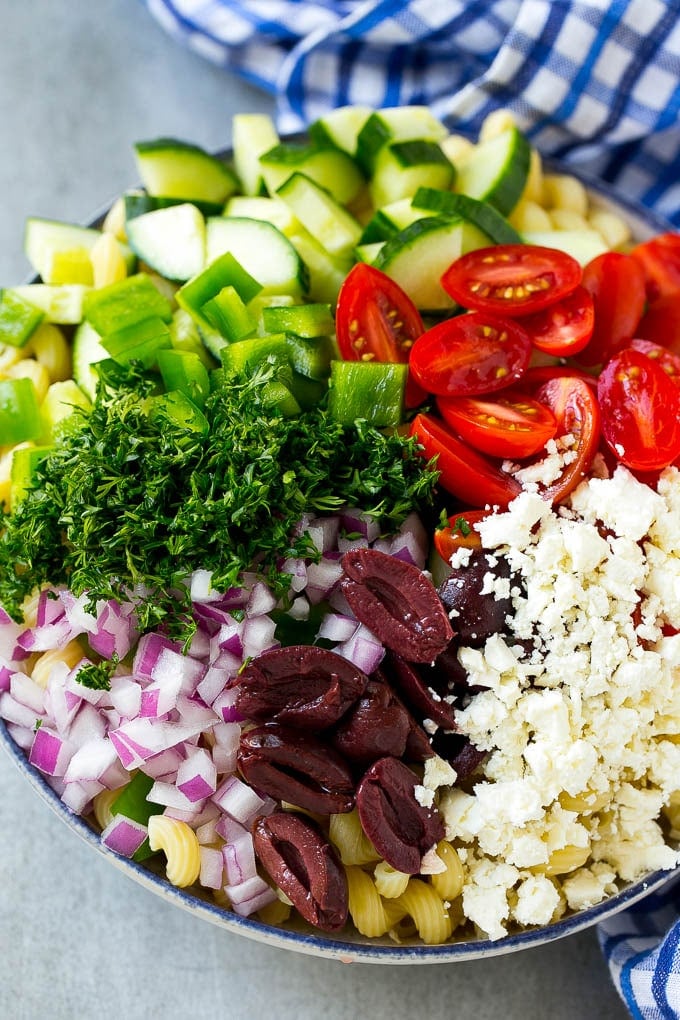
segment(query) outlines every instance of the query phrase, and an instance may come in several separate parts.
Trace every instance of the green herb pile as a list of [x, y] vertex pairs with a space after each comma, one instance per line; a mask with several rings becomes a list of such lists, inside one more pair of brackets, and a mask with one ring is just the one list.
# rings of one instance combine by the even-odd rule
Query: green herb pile
[[282, 418], [265, 401], [266, 384], [276, 373], [275, 365], [265, 365], [250, 377], [226, 378], [220, 374], [203, 411], [211, 428], [203, 435], [165, 415], [149, 415], [148, 409], [155, 382], [136, 368], [123, 368], [107, 363], [93, 411], [78, 416], [38, 467], [32, 487], [11, 514], [4, 514], [0, 539], [0, 604], [19, 621], [23, 599], [41, 584], [65, 584], [78, 596], [87, 591], [92, 606], [98, 599], [138, 599], [139, 626], [143, 632], [165, 622], [175, 634], [188, 633], [190, 600], [186, 580], [196, 568], [211, 570], [214, 590], [223, 591], [237, 584], [242, 571], [258, 569], [280, 595], [288, 588], [289, 577], [279, 570], [283, 557], [313, 553], [308, 535], [293, 535], [303, 513], [332, 514], [345, 505], [359, 508], [380, 519], [384, 532], [395, 530], [412, 509], [421, 509], [431, 501], [436, 474], [426, 469], [413, 440], [394, 433], [384, 433], [359, 420], [351, 428], [332, 421], [322, 405], [292, 418]]

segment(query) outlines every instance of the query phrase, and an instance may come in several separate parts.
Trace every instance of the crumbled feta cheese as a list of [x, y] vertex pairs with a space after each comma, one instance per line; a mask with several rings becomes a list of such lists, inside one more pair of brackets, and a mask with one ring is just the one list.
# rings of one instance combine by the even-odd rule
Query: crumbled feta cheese
[[523, 925], [545, 925], [549, 923], [559, 904], [559, 893], [553, 883], [546, 876], [532, 875], [522, 880], [517, 890], [517, 901], [512, 911], [512, 915], [517, 922]]

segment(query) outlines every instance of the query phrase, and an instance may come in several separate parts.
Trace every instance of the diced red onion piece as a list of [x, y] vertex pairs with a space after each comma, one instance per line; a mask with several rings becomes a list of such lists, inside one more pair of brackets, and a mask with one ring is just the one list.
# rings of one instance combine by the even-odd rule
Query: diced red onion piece
[[192, 573], [190, 583], [190, 593], [191, 601], [195, 603], [208, 603], [218, 601], [221, 596], [212, 586], [212, 572], [204, 569], [197, 569]]
[[225, 885], [224, 889], [229, 898], [234, 911], [243, 916], [248, 916], [276, 899], [276, 892], [259, 876], [255, 876], [240, 885], [234, 886]]
[[364, 625], [360, 625], [349, 639], [334, 648], [335, 652], [347, 659], [369, 676], [374, 671], [383, 659], [385, 653], [382, 645], [372, 633]]
[[178, 809], [184, 811], [195, 812], [197, 809], [197, 804], [193, 802], [181, 791], [172, 783], [156, 780], [153, 785], [147, 796], [147, 800], [151, 803], [162, 805], [166, 807]]
[[260, 616], [247, 619], [244, 626], [243, 635], [243, 658], [255, 657], [268, 648], [277, 646], [280, 642], [275, 638], [276, 622], [269, 617], [265, 616]]
[[240, 666], [240, 661], [234, 656], [229, 656], [233, 663], [239, 665], [227, 667], [213, 665], [208, 668], [203, 678], [197, 686], [196, 693], [207, 705], [214, 706], [214, 702], [223, 692], [230, 678], [236, 675]]
[[63, 777], [75, 748], [58, 734], [44, 725], [36, 730], [29, 756], [29, 762], [40, 771], [50, 776]]
[[130, 780], [130, 773], [123, 767], [118, 758], [102, 773], [99, 781], [103, 787], [110, 790], [116, 790], [126, 785]]
[[262, 812], [265, 802], [256, 792], [235, 776], [231, 775], [219, 786], [212, 799], [223, 811], [236, 821], [247, 827], [257, 814]]
[[45, 706], [46, 710], [53, 720], [57, 730], [62, 733], [68, 730], [80, 707], [83, 703], [81, 697], [66, 687], [66, 680], [69, 671], [65, 663], [58, 663], [52, 671], [49, 683], [45, 693]]
[[232, 688], [223, 691], [215, 700], [212, 705], [213, 711], [217, 713], [221, 720], [226, 723], [239, 722], [243, 721], [244, 717], [236, 707], [236, 702], [238, 694], [236, 688]]
[[142, 768], [143, 772], [152, 779], [170, 780], [175, 778], [179, 767], [184, 759], [183, 755], [178, 747], [171, 747], [154, 755], [145, 761]]
[[354, 617], [337, 613], [328, 613], [323, 619], [317, 635], [320, 638], [335, 642], [344, 642], [350, 639], [359, 626], [359, 622]]
[[217, 771], [214, 763], [209, 753], [203, 748], [198, 748], [181, 763], [177, 773], [176, 786], [192, 803], [204, 800], [215, 793], [217, 785]]
[[43, 627], [44, 625], [53, 623], [65, 616], [65, 607], [63, 602], [59, 596], [59, 592], [54, 589], [45, 588], [41, 591], [38, 597], [38, 601], [36, 611], [36, 626]]
[[131, 677], [123, 675], [118, 676], [114, 675], [111, 679], [111, 686], [109, 694], [109, 700], [111, 705], [122, 717], [130, 719], [140, 714], [142, 689], [140, 685]]
[[327, 598], [342, 576], [343, 572], [340, 562], [324, 556], [318, 563], [311, 563], [308, 567], [308, 580], [306, 594], [311, 604], [317, 604]]
[[142, 845], [147, 837], [148, 831], [146, 826], [118, 813], [104, 829], [101, 834], [102, 842], [112, 850], [123, 856], [131, 858]]
[[246, 607], [246, 616], [253, 617], [269, 613], [277, 606], [277, 598], [264, 582], [257, 582], [252, 589]]
[[10, 691], [11, 678], [14, 672], [14, 670], [7, 660], [5, 660], [0, 657], [0, 692], [6, 691]]
[[70, 691], [81, 699], [88, 702], [93, 705], [98, 705], [105, 697], [107, 692], [103, 689], [99, 688], [91, 688], [79, 682], [78, 678], [80, 671], [86, 667], [92, 665], [92, 661], [84, 657], [69, 672], [66, 678], [66, 689]]
[[342, 512], [340, 516], [341, 525], [346, 532], [350, 533], [357, 533], [365, 538], [370, 542], [376, 541], [380, 534], [380, 526], [378, 520], [373, 516], [354, 508], [350, 508]]
[[115, 654], [120, 660], [127, 655], [137, 639], [136, 616], [130, 611], [130, 607], [111, 600], [102, 604], [98, 611], [96, 623], [96, 630], [88, 638], [90, 646], [98, 655], [107, 660], [111, 660]]
[[340, 537], [338, 541], [338, 550], [343, 554], [354, 549], [367, 548], [369, 544], [368, 540], [363, 536], [355, 538], [346, 538]]
[[241, 637], [244, 627], [243, 622], [231, 620], [230, 622], [224, 622], [220, 627], [213, 640], [214, 649], [212, 657], [212, 662], [216, 659], [219, 652], [225, 651], [237, 657], [242, 661], [243, 655], [243, 649]]
[[77, 747], [81, 746], [87, 741], [95, 737], [103, 737], [106, 733], [106, 725], [104, 717], [99, 713], [95, 707], [86, 702], [82, 702], [69, 728], [68, 733], [69, 740]]
[[86, 632], [90, 634], [95, 633], [97, 626], [97, 618], [84, 607], [91, 601], [87, 592], [78, 597], [74, 596], [70, 591], [63, 589], [59, 591], [59, 598], [64, 606], [66, 618], [70, 623], [72, 630], [72, 636]]
[[9, 686], [9, 690], [12, 697], [18, 702], [33, 710], [37, 714], [43, 714], [45, 710], [45, 690], [39, 685], [27, 674], [20, 672], [16, 672], [11, 675]]
[[117, 761], [116, 751], [110, 740], [105, 737], [94, 737], [83, 744], [75, 751], [66, 770], [64, 777], [67, 782], [86, 780], [101, 780], [102, 775]]
[[65, 616], [53, 623], [49, 623], [41, 627], [28, 628], [17, 636], [17, 645], [24, 650], [31, 653], [41, 651], [45, 651], [63, 647], [73, 637], [73, 628], [69, 620]]
[[292, 619], [299, 620], [307, 620], [309, 617], [310, 609], [310, 605], [306, 597], [302, 596], [299, 596], [294, 599], [288, 610], [288, 614]]
[[291, 557], [283, 561], [280, 565], [281, 572], [291, 575], [290, 588], [295, 593], [303, 591], [307, 583], [307, 566], [303, 558], [296, 557]]
[[199, 877], [199, 884], [206, 888], [217, 889], [221, 888], [223, 883], [224, 867], [224, 860], [221, 850], [201, 845], [200, 848], [200, 859], [201, 863]]
[[153, 670], [163, 649], [177, 650], [177, 645], [162, 635], [155, 632], [148, 632], [141, 637], [137, 645], [132, 667], [132, 673], [138, 679], [151, 681], [153, 677]]
[[203, 629], [197, 628], [192, 636], [187, 653], [193, 660], [203, 660], [208, 658], [211, 648], [211, 642], [210, 635]]
[[228, 885], [239, 885], [257, 874], [256, 860], [251, 833], [244, 829], [243, 833], [235, 840], [225, 843], [222, 850]]
[[16, 745], [24, 751], [28, 752], [33, 742], [35, 732], [33, 727], [28, 727], [13, 723], [7, 723], [6, 728], [9, 735]]
[[9, 692], [5, 692], [0, 695], [0, 717], [9, 723], [13, 723], [28, 728], [34, 729], [38, 719], [43, 720], [43, 713], [38, 713], [34, 710], [16, 700]]
[[81, 781], [68, 782], [61, 796], [62, 802], [73, 812], [80, 815], [88, 813], [91, 808], [94, 797], [104, 789], [103, 785], [99, 781]]
[[205, 673], [206, 667], [199, 661], [172, 649], [162, 649], [156, 662], [151, 671], [151, 679], [164, 686], [173, 686], [178, 683], [177, 690], [187, 694], [192, 694]]
[[220, 816], [219, 814], [205, 822], [197, 827], [195, 831], [198, 840], [201, 845], [214, 843], [218, 840], [218, 835], [216, 827]]

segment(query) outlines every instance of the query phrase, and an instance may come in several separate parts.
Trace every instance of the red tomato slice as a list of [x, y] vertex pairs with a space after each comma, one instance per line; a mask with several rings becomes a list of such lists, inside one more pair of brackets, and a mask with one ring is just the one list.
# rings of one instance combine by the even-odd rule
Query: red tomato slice
[[534, 394], [535, 399], [550, 408], [557, 421], [556, 435], [560, 439], [571, 435], [572, 439], [568, 452], [572, 454], [564, 464], [558, 478], [541, 487], [541, 495], [553, 503], [560, 502], [579, 484], [588, 473], [598, 449], [600, 434], [600, 412], [594, 387], [578, 375], [554, 377], [540, 387]]
[[445, 562], [449, 563], [453, 554], [460, 548], [475, 549], [481, 547], [481, 538], [474, 525], [488, 517], [488, 510], [463, 510], [449, 518], [448, 526], [435, 529], [433, 541], [436, 551]]
[[458, 258], [443, 274], [440, 282], [448, 294], [464, 307], [514, 317], [535, 313], [566, 296], [581, 282], [582, 269], [578, 262], [565, 252], [537, 245], [509, 244], [474, 250]]
[[636, 338], [631, 341], [630, 347], [644, 354], [656, 362], [676, 385], [680, 388], [680, 355], [676, 354], [660, 344], [642, 339]]
[[460, 397], [456, 398], [439, 397], [436, 403], [444, 419], [454, 428], [458, 435], [479, 451], [500, 458], [523, 458], [537, 453], [556, 432], [557, 422], [550, 409], [518, 391], [508, 390], [500, 394], [493, 400]]
[[636, 337], [645, 339], [661, 345], [680, 355], [680, 290], [679, 292], [665, 295], [650, 301], [635, 332]]
[[572, 365], [540, 365], [530, 367], [521, 379], [520, 388], [527, 393], [535, 393], [539, 387], [553, 379], [565, 377], [581, 379], [595, 389], [597, 388], [597, 376], [588, 373]]
[[534, 347], [541, 352], [560, 357], [566, 357], [578, 353], [586, 346], [592, 335], [595, 323], [594, 303], [590, 294], [582, 285], [578, 285], [570, 294], [531, 316], [523, 317], [518, 321], [531, 337]]
[[485, 313], [471, 312], [443, 321], [422, 334], [413, 345], [409, 364], [415, 380], [430, 393], [446, 396], [460, 396], [494, 392], [508, 386], [521, 377], [528, 366], [532, 350], [531, 341], [527, 333], [514, 322], [493, 317]]
[[638, 350], [627, 348], [611, 359], [601, 372], [598, 383], [598, 397], [602, 412], [602, 430], [606, 442], [619, 461], [634, 470], [651, 471], [670, 465], [680, 454], [680, 390], [657, 362]]
[[639, 263], [630, 256], [616, 252], [607, 252], [598, 256], [585, 266], [583, 273], [583, 285], [593, 298], [595, 315], [595, 325], [590, 341], [579, 354], [578, 362], [587, 366], [600, 364], [624, 347], [635, 334], [644, 310], [646, 298], [644, 274]]
[[657, 236], [633, 248], [630, 254], [642, 266], [645, 276], [648, 298], [652, 300], [658, 297], [680, 292], [680, 236], [669, 232]]
[[[425, 330], [419, 311], [408, 296], [395, 281], [379, 270], [365, 263], [357, 263], [349, 272], [340, 289], [336, 309], [336, 332], [339, 351], [344, 360], [354, 361], [373, 360], [388, 363], [408, 363], [410, 352], [414, 342]], [[408, 407], [416, 407], [425, 399], [425, 395], [410, 377], [406, 389], [406, 403]]]
[[495, 506], [503, 508], [522, 491], [519, 483], [489, 460], [468, 447], [448, 428], [430, 414], [418, 413], [411, 423], [410, 435], [415, 436], [422, 447], [424, 456], [428, 461], [437, 456], [436, 469], [440, 472], [439, 483], [445, 490], [461, 499], [464, 503], [480, 508]]

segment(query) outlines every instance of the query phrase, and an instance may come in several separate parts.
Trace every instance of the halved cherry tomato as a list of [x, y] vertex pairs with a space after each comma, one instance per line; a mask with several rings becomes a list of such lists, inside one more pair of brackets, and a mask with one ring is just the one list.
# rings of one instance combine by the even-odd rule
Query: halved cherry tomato
[[[410, 352], [414, 342], [425, 330], [420, 313], [409, 297], [395, 281], [379, 270], [365, 263], [357, 263], [349, 272], [340, 289], [336, 309], [336, 332], [339, 351], [345, 361], [376, 361], [388, 363], [408, 363]], [[425, 399], [425, 395], [410, 377], [406, 389], [406, 403], [408, 407], [416, 407]]]
[[540, 496], [554, 503], [561, 501], [582, 481], [589, 471], [598, 448], [600, 433], [600, 412], [594, 388], [580, 376], [556, 376], [545, 383], [533, 394], [536, 400], [550, 408], [557, 421], [556, 437], [561, 438], [571, 437], [568, 453], [559, 476], [554, 480], [540, 487]]
[[638, 261], [644, 270], [648, 298], [652, 300], [660, 296], [669, 295], [680, 291], [680, 235], [669, 232], [657, 236], [636, 246], [629, 254]]
[[590, 294], [582, 285], [578, 285], [572, 292], [541, 311], [517, 320], [528, 333], [536, 350], [559, 357], [566, 357], [578, 353], [586, 346], [592, 335], [595, 323], [594, 303]]
[[488, 510], [463, 510], [449, 517], [448, 526], [435, 529], [433, 541], [435, 548], [438, 553], [445, 562], [449, 563], [453, 554], [460, 548], [472, 549], [481, 548], [481, 539], [479, 533], [475, 528], [476, 524], [488, 517]]
[[538, 365], [530, 367], [521, 379], [519, 386], [523, 392], [534, 393], [539, 387], [553, 379], [562, 377], [579, 378], [596, 389], [597, 385], [597, 376], [580, 369], [573, 365], [567, 364], [563, 365]]
[[437, 456], [436, 469], [440, 472], [439, 483], [445, 490], [461, 499], [465, 503], [475, 507], [498, 506], [503, 508], [522, 491], [518, 482], [485, 457], [468, 447], [444, 424], [428, 413], [418, 413], [410, 426], [410, 435], [415, 436], [422, 447], [424, 456], [428, 461]]
[[415, 380], [430, 393], [447, 396], [458, 396], [494, 392], [508, 386], [521, 377], [528, 366], [532, 348], [528, 334], [514, 322], [493, 317], [481, 312], [472, 312], [447, 319], [424, 332], [413, 345], [409, 363]]
[[670, 465], [680, 454], [680, 391], [659, 364], [638, 350], [626, 348], [610, 360], [601, 372], [598, 383], [598, 398], [602, 411], [602, 431], [608, 445], [619, 461], [634, 470], [651, 471]]
[[506, 390], [492, 399], [459, 397], [455, 398], [441, 397], [437, 398], [437, 406], [443, 417], [463, 439], [476, 449], [491, 456], [503, 458], [524, 458], [536, 453], [556, 434], [557, 421], [548, 407], [515, 390]]
[[639, 263], [630, 256], [617, 252], [605, 252], [588, 263], [583, 270], [583, 285], [590, 293], [594, 301], [595, 323], [591, 339], [578, 356], [579, 363], [587, 366], [600, 364], [624, 347], [635, 334], [644, 310], [646, 297], [644, 274]]
[[566, 296], [580, 283], [582, 272], [580, 264], [571, 256], [559, 250], [535, 245], [510, 244], [477, 249], [462, 255], [442, 274], [441, 283], [446, 292], [465, 308], [481, 310], [512, 317], [522, 316], [535, 313]]
[[635, 331], [635, 336], [660, 344], [674, 352], [680, 356], [680, 291], [665, 295], [650, 301]]
[[680, 388], [680, 356], [660, 344], [644, 339], [635, 338], [630, 342], [630, 347], [644, 354], [656, 362], [676, 385]]

